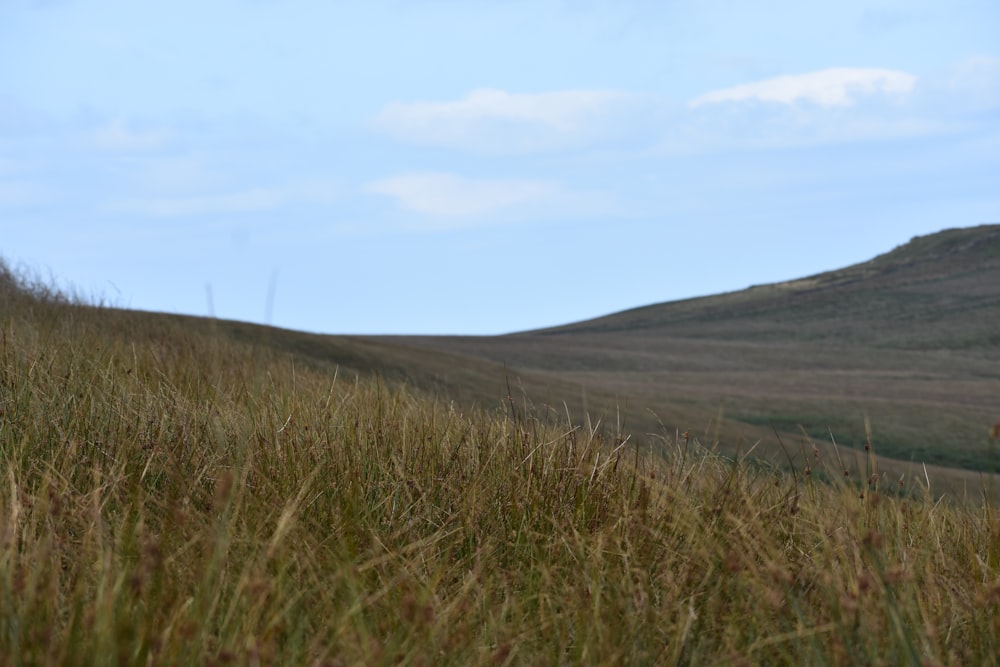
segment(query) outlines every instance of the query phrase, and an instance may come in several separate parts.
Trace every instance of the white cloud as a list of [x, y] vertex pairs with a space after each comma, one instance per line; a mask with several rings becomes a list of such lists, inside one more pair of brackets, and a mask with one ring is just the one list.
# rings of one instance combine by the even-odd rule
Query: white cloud
[[452, 173], [432, 172], [415, 172], [375, 181], [365, 186], [365, 192], [394, 198], [404, 209], [423, 215], [421, 219], [409, 223], [427, 231], [493, 223], [501, 213], [505, 222], [542, 217], [549, 219], [625, 213], [619, 206], [602, 193], [571, 191], [556, 183], [545, 181], [505, 179], [469, 179]]
[[874, 94], [899, 95], [910, 93], [914, 88], [916, 77], [905, 72], [894, 70], [870, 68], [830, 68], [804, 74], [781, 76], [709, 92], [690, 101], [689, 106], [695, 108], [708, 104], [751, 101], [772, 102], [788, 105], [803, 101], [822, 107], [848, 107], [855, 103], [857, 96]]
[[493, 89], [478, 89], [458, 101], [401, 103], [395, 101], [384, 107], [374, 120], [375, 127], [402, 140], [416, 143], [441, 145], [480, 152], [514, 153], [553, 150], [590, 142], [616, 133], [621, 130], [620, 115], [628, 111], [637, 98], [630, 94], [618, 91], [594, 90], [575, 90], [530, 94], [514, 93]]
[[388, 196], [397, 199], [401, 206], [413, 211], [434, 216], [454, 217], [480, 216], [513, 206], [538, 200], [554, 193], [554, 186], [544, 182], [524, 180], [470, 180], [453, 174], [434, 172], [419, 172], [392, 177], [367, 184], [365, 190], [370, 193]]
[[90, 136], [91, 143], [98, 148], [105, 150], [126, 152], [152, 150], [163, 146], [172, 138], [172, 133], [164, 129], [137, 130], [130, 128], [122, 119], [117, 119], [93, 131]]
[[202, 195], [131, 199], [114, 202], [108, 208], [114, 211], [132, 213], [154, 217], [176, 217], [226, 213], [250, 213], [275, 210], [283, 206], [304, 202], [317, 203], [328, 203], [336, 197], [335, 189], [330, 183], [314, 182], [282, 188], [256, 188], [231, 193]]
[[825, 145], [845, 144], [910, 139], [955, 131], [953, 125], [943, 120], [918, 114], [889, 114], [878, 112], [855, 112], [838, 108], [809, 110], [807, 113], [789, 106], [776, 109], [755, 110], [737, 114], [727, 113], [723, 110], [700, 110], [689, 118], [664, 132], [655, 148], [654, 153], [672, 155], [695, 155], [731, 150], [762, 150], [804, 148]]

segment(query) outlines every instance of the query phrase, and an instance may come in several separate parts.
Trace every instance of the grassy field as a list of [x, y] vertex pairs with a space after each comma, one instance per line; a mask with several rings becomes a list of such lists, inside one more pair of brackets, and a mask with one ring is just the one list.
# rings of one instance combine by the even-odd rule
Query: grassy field
[[[821, 447], [832, 429], [841, 446], [861, 451], [866, 440], [865, 422], [870, 423], [882, 455], [895, 460], [891, 467], [902, 475], [925, 464], [981, 472], [996, 472], [997, 461], [991, 457], [986, 434], [1000, 412], [1000, 225], [986, 225], [920, 237], [869, 262], [794, 281], [701, 298], [654, 305], [552, 329], [491, 337], [399, 337], [378, 339], [385, 344], [447, 352], [506, 366], [521, 376], [531, 395], [543, 403], [550, 394], [583, 412], [582, 390], [587, 392], [589, 410], [613, 412], [620, 406], [637, 436], [690, 430], [704, 437], [717, 430], [730, 454], [738, 443], [760, 443], [756, 452], [777, 461], [784, 457], [773, 430], [787, 441], [799, 442], [802, 427]], [[955, 493], [973, 477], [942, 472]]]
[[[699, 433], [662, 433], [655, 447], [642, 445], [614, 420], [562, 417], [515, 389], [476, 411], [450, 401], [430, 379], [423, 388], [403, 383], [406, 355], [385, 361], [385, 379], [347, 371], [337, 357], [362, 365], [381, 347], [231, 324], [82, 306], [3, 269], [0, 283], [0, 664], [408, 665], [735, 664], [997, 664], [1000, 653], [1000, 514], [974, 492], [964, 503], [937, 500], [924, 483], [883, 473], [875, 454], [793, 448], [793, 472], [782, 472], [759, 460], [720, 456]], [[463, 380], [474, 385], [485, 367], [471, 364]]]

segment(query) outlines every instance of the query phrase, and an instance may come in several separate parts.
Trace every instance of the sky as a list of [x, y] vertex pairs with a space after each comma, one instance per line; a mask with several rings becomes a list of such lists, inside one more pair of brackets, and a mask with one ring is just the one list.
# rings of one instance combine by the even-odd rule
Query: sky
[[497, 334], [563, 324], [638, 306], [802, 277], [869, 259], [919, 235], [1000, 220], [1000, 4], [993, 0], [843, 0], [837, 3], [614, 0], [198, 0], [0, 0], [0, 256], [9, 264], [108, 305], [251, 321], [324, 334]]

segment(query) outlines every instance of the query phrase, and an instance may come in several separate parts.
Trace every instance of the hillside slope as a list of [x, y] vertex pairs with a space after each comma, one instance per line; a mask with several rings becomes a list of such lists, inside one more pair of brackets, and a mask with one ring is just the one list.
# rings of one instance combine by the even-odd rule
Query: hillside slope
[[806, 278], [719, 295], [648, 306], [560, 327], [497, 337], [429, 337], [383, 338], [382, 342], [441, 351], [504, 364], [511, 370], [579, 385], [579, 390], [614, 398], [639, 430], [698, 430], [730, 444], [761, 442], [760, 451], [778, 451], [774, 430], [794, 438], [803, 429], [815, 439], [861, 447], [869, 438], [864, 422], [869, 418], [876, 443], [883, 453], [907, 461], [985, 470], [994, 467], [985, 433], [1000, 414], [1000, 225], [989, 225], [922, 236], [868, 262]]
[[958, 349], [981, 348], [995, 351], [1000, 343], [1000, 328], [994, 326], [1000, 315], [1000, 224], [949, 230], [916, 239], [872, 260], [842, 269], [787, 282], [752, 287], [742, 291], [639, 308], [583, 322], [536, 332], [545, 334], [596, 333], [648, 333], [728, 340], [803, 341], [821, 340], [899, 349]]
[[871, 442], [882, 457], [884, 470], [902, 474], [927, 468], [943, 487], [959, 491], [966, 482], [974, 493], [980, 471], [996, 470], [998, 460], [986, 431], [1000, 416], [1000, 234], [1000, 224], [923, 236], [868, 262], [790, 282], [754, 287], [733, 293], [648, 306], [556, 328], [495, 337], [378, 337], [318, 335], [244, 323], [174, 315], [101, 309], [109, 329], [169, 342], [173, 336], [202, 333], [246, 343], [266, 354], [280, 353], [300, 364], [404, 384], [463, 405], [492, 408], [502, 403], [515, 413], [531, 409], [563, 424], [588, 420], [655, 447], [684, 433], [728, 452], [753, 450], [756, 455], [783, 462], [815, 445], [824, 456], [850, 456]]
[[555, 425], [513, 409], [468, 410], [388, 382], [350, 376], [341, 361], [395, 378], [451, 366], [452, 389], [491, 375], [489, 362], [396, 346], [365, 340], [321, 337], [235, 323], [83, 306], [48, 289], [21, 282], [0, 264], [0, 665], [451, 665], [868, 664], [995, 664], [1000, 651], [1000, 532], [993, 502], [942, 503], [938, 476], [889, 476], [878, 456], [811, 462], [811, 476], [718, 456], [683, 437], [654, 452], [587, 424]]

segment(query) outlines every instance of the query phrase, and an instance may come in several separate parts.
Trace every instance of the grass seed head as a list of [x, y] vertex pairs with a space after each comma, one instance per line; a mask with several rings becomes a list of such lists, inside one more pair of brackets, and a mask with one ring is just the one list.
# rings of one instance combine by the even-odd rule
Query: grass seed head
[[867, 547], [871, 549], [877, 550], [882, 548], [884, 543], [884, 535], [880, 532], [873, 530], [868, 530], [862, 538], [862, 543]]

